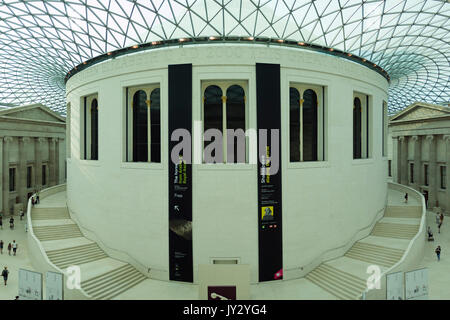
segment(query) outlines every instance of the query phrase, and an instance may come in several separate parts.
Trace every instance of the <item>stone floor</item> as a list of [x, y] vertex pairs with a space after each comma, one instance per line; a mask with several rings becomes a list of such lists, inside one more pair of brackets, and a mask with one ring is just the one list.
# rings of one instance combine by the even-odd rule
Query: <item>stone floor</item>
[[[418, 268], [423, 267], [429, 268], [429, 299], [450, 299], [450, 251], [450, 217], [445, 217], [440, 235], [437, 231], [437, 227], [435, 223], [435, 215], [431, 211], [427, 213], [428, 225], [432, 228], [436, 241], [427, 243], [425, 256]], [[7, 300], [14, 299], [18, 292], [18, 268], [33, 270], [27, 254], [27, 235], [25, 231], [25, 222], [16, 218], [15, 230], [9, 230], [9, 223], [4, 221], [3, 230], [0, 230], [0, 238], [5, 242], [5, 246], [14, 239], [18, 244], [18, 251], [17, 256], [8, 256], [6, 248], [0, 258], [0, 268], [7, 266], [10, 271], [10, 276], [6, 287], [0, 281], [0, 300]], [[280, 281], [251, 285], [251, 299], [335, 299], [336, 298], [317, 287], [311, 287], [311, 283], [303, 279], [282, 282]], [[193, 284], [185, 284], [152, 280], [145, 281], [128, 291], [116, 297], [116, 299], [166, 299], [170, 300], [183, 299], [198, 299], [198, 286]], [[60, 206], [61, 202], [65, 202], [65, 193], [59, 193], [45, 199], [45, 206]], [[390, 195], [389, 204], [404, 204], [402, 193]], [[438, 244], [442, 247], [441, 262], [437, 262], [434, 250]], [[411, 200], [407, 205], [418, 205]]]

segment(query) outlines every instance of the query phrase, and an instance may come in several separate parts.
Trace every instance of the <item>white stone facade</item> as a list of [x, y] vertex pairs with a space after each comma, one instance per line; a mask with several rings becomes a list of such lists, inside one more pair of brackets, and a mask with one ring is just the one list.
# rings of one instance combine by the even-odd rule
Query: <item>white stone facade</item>
[[[355, 236], [364, 237], [377, 216], [384, 211], [387, 197], [387, 157], [382, 155], [383, 135], [382, 119], [383, 102], [387, 100], [388, 83], [381, 75], [360, 65], [334, 57], [303, 50], [245, 45], [214, 45], [162, 49], [117, 58], [88, 68], [76, 74], [67, 82], [68, 124], [70, 128], [67, 195], [69, 208], [83, 227], [90, 230], [106, 246], [127, 253], [133, 259], [155, 272], [155, 279], [168, 280], [169, 259], [168, 236], [168, 64], [192, 63], [192, 121], [202, 120], [202, 81], [227, 80], [241, 80], [248, 84], [246, 98], [249, 128], [256, 128], [256, 62], [281, 64], [281, 120], [283, 204], [283, 257], [284, 279], [300, 278], [325, 258], [342, 255]], [[222, 258], [236, 259], [242, 264], [250, 264], [252, 282], [258, 282], [257, 164], [244, 163], [240, 164], [193, 164], [193, 243], [194, 283], [197, 279], [197, 266]], [[125, 88], [154, 83], [159, 83], [161, 90], [161, 163], [134, 163], [125, 161]], [[289, 161], [289, 86], [294, 82], [324, 87], [324, 161], [303, 162], [293, 163]], [[82, 97], [98, 94], [98, 142], [99, 158], [94, 161], [81, 159]], [[352, 129], [353, 99], [355, 92], [367, 95], [370, 106], [368, 148], [368, 158], [354, 160], [352, 154]], [[202, 142], [193, 124], [193, 139], [194, 149]]]
[[[0, 206], [3, 215], [17, 214], [17, 211], [21, 208], [25, 209], [29, 196], [36, 191], [65, 182], [66, 178], [65, 157], [65, 119], [44, 106], [39, 104], [7, 109], [0, 111], [0, 158], [2, 162], [0, 169], [2, 192], [0, 199]], [[45, 177], [42, 176], [45, 170]]]

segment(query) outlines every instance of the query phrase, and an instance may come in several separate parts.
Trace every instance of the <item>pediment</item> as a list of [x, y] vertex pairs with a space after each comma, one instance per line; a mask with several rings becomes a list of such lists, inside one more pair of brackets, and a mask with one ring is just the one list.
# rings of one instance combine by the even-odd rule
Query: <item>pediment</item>
[[46, 107], [40, 104], [35, 105], [22, 107], [12, 108], [0, 111], [0, 116], [5, 116], [11, 118], [23, 119], [32, 120], [58, 122], [65, 123], [64, 118], [63, 118]]
[[450, 115], [450, 108], [442, 107], [441, 106], [427, 105], [414, 104], [392, 118], [391, 121], [401, 121], [432, 118], [443, 116], [447, 116]]

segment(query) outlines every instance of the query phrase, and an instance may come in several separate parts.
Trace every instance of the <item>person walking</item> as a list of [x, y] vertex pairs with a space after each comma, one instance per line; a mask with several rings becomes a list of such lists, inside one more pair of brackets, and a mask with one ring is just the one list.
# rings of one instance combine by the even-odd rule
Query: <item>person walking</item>
[[7, 285], [7, 283], [9, 271], [8, 271], [6, 266], [5, 266], [3, 271], [2, 272], [1, 276], [3, 277], [5, 286]]
[[439, 216], [439, 224], [438, 226], [439, 232], [440, 234], [440, 229], [442, 225], [444, 217], [443, 213], [441, 212]]
[[8, 245], [8, 249], [7, 247], [9, 254], [10, 256], [11, 254], [11, 250], [12, 246], [10, 242]]
[[37, 194], [36, 199], [36, 204], [39, 204], [40, 203], [39, 194]]
[[11, 215], [10, 221], [9, 219], [10, 224], [10, 228], [13, 229], [14, 229], [14, 219]]
[[12, 247], [13, 251], [13, 255], [16, 256], [17, 248], [18, 246], [16, 242], [14, 241], [16, 240], [13, 240]]
[[3, 254], [3, 248], [4, 244], [3, 240], [0, 240], [0, 254]]
[[22, 220], [24, 216], [24, 211], [22, 208], [20, 211], [20, 220]]
[[435, 249], [435, 254], [436, 252], [437, 256], [438, 261], [440, 261], [441, 247], [439, 246]]
[[0, 228], [3, 229], [3, 226], [2, 217], [0, 214]]
[[405, 203], [409, 202], [408, 201], [408, 193], [406, 193], [404, 197], [405, 199]]

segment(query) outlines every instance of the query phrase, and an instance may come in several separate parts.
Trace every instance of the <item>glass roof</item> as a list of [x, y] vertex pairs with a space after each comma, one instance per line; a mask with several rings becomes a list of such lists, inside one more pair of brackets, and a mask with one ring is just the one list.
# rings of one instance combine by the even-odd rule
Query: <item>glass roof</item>
[[32, 103], [42, 103], [65, 115], [65, 89], [64, 78], [67, 72], [82, 62], [111, 51], [138, 44], [168, 39], [218, 36], [225, 37], [234, 36], [265, 37], [303, 42], [338, 49], [364, 58], [380, 66], [389, 73], [391, 80], [388, 105], [391, 115], [416, 101], [438, 104], [448, 104], [450, 100], [450, 2], [441, 0], [233, 0], [72, 0], [68, 1], [40, 0], [0, 0], [0, 106], [8, 107]]

